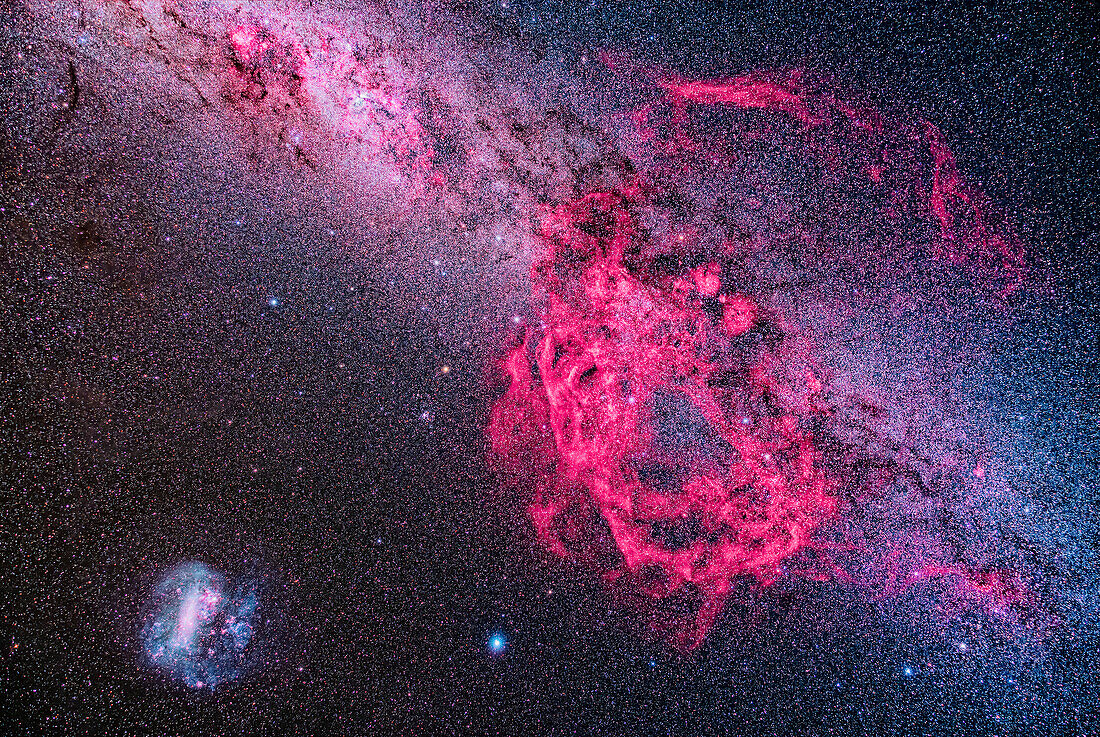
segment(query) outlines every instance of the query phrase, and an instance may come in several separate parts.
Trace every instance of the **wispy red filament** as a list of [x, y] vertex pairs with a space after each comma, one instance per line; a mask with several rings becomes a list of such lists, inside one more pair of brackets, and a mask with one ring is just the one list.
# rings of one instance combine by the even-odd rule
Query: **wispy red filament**
[[546, 302], [541, 333], [530, 336], [506, 358], [512, 386], [495, 407], [489, 432], [501, 467], [533, 494], [529, 512], [542, 540], [554, 553], [598, 567], [610, 583], [650, 600], [657, 623], [663, 603], [682, 613], [659, 625], [674, 643], [691, 649], [702, 641], [738, 576], [772, 580], [776, 565], [799, 550], [834, 506], [811, 431], [820, 385], [810, 371], [793, 377], [781, 361], [778, 345], [765, 337], [776, 328], [750, 298], [722, 285], [714, 262], [682, 274], [662, 274], [655, 261], [644, 256], [631, 194], [595, 193], [546, 214], [542, 227], [548, 253], [534, 268], [534, 280]]

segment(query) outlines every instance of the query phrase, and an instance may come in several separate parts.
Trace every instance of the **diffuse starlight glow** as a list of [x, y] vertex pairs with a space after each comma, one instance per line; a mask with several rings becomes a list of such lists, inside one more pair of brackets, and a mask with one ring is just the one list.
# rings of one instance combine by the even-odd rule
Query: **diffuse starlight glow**
[[148, 664], [189, 687], [214, 689], [239, 678], [249, 666], [256, 614], [259, 604], [255, 583], [246, 582], [234, 587], [220, 574], [199, 561], [180, 564], [168, 571], [152, 592], [147, 603], [140, 634], [145, 657]]
[[[869, 489], [859, 475], [835, 460], [840, 412], [812, 349], [772, 301], [767, 281], [797, 281], [780, 256], [816, 277], [823, 264], [854, 263], [858, 278], [880, 279], [890, 264], [949, 262], [987, 294], [1009, 297], [1027, 273], [1022, 247], [960, 173], [940, 131], [931, 122], [901, 123], [846, 100], [798, 70], [764, 71], [707, 81], [649, 75], [648, 89], [663, 97], [628, 117], [638, 151], [618, 151], [608, 137], [556, 110], [553, 126], [535, 110], [504, 110], [488, 87], [453, 85], [384, 23], [340, 26], [278, 4], [212, 4], [217, 13], [189, 3], [159, 17], [119, 10], [120, 28], [141, 48], [175, 49], [187, 83], [220, 119], [246, 121], [240, 143], [260, 150], [255, 159], [278, 166], [267, 145], [292, 153], [292, 166], [319, 171], [338, 157], [390, 184], [413, 216], [428, 220], [446, 210], [463, 231], [479, 219], [536, 244], [533, 296], [542, 324], [507, 356], [510, 388], [494, 409], [490, 428], [497, 464], [530, 495], [532, 521], [548, 549], [596, 568], [624, 597], [638, 599], [671, 640], [689, 649], [702, 641], [739, 576], [769, 584], [789, 560], [803, 575], [865, 584], [867, 578], [834, 561], [815, 536]], [[185, 664], [174, 670], [194, 685], [217, 679], [190, 648], [229, 605], [216, 575], [198, 568], [184, 575], [210, 584], [157, 595], [168, 613], [147, 637], [155, 662]], [[923, 553], [906, 557], [889, 552], [880, 592], [897, 593], [930, 576], [957, 578], [975, 591], [1008, 594], [1020, 589], [1014, 575], [999, 569], [977, 570]], [[830, 240], [845, 219], [859, 227], [871, 220], [901, 224], [890, 244], [859, 233]], [[795, 560], [808, 548], [820, 553], [813, 566]], [[708, 192], [687, 193], [683, 182], [694, 178]], [[228, 633], [251, 612], [246, 598]]]

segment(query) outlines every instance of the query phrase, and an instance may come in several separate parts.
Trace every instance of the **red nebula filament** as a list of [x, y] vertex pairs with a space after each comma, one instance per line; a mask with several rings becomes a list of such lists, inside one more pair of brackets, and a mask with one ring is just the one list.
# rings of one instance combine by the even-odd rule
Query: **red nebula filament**
[[530, 495], [529, 513], [540, 538], [551, 552], [597, 570], [616, 592], [642, 607], [653, 630], [677, 646], [690, 650], [702, 642], [740, 575], [767, 584], [778, 575], [778, 565], [801, 549], [836, 506], [812, 431], [822, 418], [821, 384], [812, 371], [793, 359], [778, 317], [722, 282], [720, 265], [710, 259], [688, 264], [675, 243], [654, 243], [639, 225], [637, 213], [645, 198], [636, 190], [594, 193], [544, 213], [541, 236], [547, 250], [531, 271], [542, 308], [540, 332], [529, 334], [505, 359], [511, 385], [493, 408], [489, 431], [498, 470]]

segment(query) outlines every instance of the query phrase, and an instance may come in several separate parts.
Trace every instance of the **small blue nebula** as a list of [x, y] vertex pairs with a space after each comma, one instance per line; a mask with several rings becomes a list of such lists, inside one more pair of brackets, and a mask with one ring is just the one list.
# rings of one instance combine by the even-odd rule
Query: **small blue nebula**
[[502, 654], [507, 645], [505, 637], [501, 634], [498, 633], [491, 636], [488, 642], [489, 649], [492, 654], [497, 655]]
[[165, 574], [149, 596], [140, 633], [144, 655], [148, 664], [189, 687], [214, 689], [240, 678], [251, 664], [255, 620], [259, 602], [256, 585], [249, 580], [233, 587], [226, 577], [200, 562], [188, 562], [177, 565]]

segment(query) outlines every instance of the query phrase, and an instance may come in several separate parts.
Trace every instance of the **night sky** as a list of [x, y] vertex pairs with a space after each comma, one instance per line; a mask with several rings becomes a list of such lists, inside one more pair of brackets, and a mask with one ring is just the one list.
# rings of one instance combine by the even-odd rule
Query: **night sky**
[[1100, 161], [1097, 138], [1098, 13], [1091, 4], [814, 5], [641, 2], [388, 3], [194, 0], [25, 0], [0, 6], [0, 734], [731, 734], [1100, 735], [1100, 319]]

